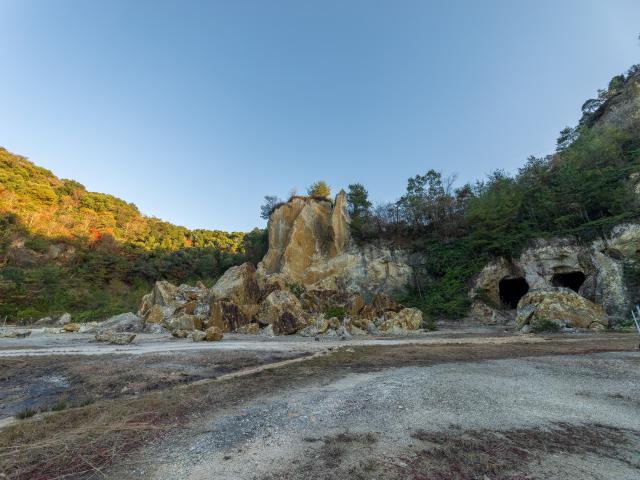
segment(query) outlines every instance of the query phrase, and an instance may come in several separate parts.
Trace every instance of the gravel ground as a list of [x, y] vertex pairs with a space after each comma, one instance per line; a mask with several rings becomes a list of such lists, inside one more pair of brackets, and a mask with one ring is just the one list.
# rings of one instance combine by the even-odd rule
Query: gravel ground
[[323, 337], [318, 342], [313, 338], [294, 335], [288, 336], [266, 337], [252, 335], [226, 334], [222, 342], [194, 342], [189, 339], [177, 339], [165, 334], [138, 334], [132, 344], [120, 346], [96, 342], [93, 334], [68, 333], [60, 334], [46, 334], [43, 329], [33, 329], [31, 335], [24, 338], [0, 338], [0, 357], [44, 356], [57, 355], [109, 355], [113, 354], [136, 355], [155, 353], [209, 350], [236, 351], [267, 351], [274, 352], [291, 351], [312, 353], [325, 350], [331, 346], [360, 345], [395, 345], [411, 343], [450, 343], [452, 339], [467, 342], [481, 342], [487, 339], [491, 341], [520, 342], [534, 342], [541, 341], [539, 337], [520, 336], [503, 328], [489, 327], [468, 327], [464, 328], [447, 328], [440, 331], [430, 332], [418, 331], [404, 337], [384, 337], [358, 336], [346, 341], [337, 338]]
[[[640, 355], [637, 351], [593, 354], [538, 357], [385, 369], [381, 371], [353, 374], [322, 384], [269, 394], [209, 416], [203, 415], [181, 433], [147, 448], [115, 476], [122, 478], [199, 479], [302, 478], [386, 478], [392, 475], [381, 474], [380, 465], [409, 468], [402, 458], [412, 458], [416, 431], [449, 433], [454, 429], [459, 437], [472, 430], [485, 429], [495, 432], [552, 427], [559, 422], [569, 425], [596, 425], [640, 433]], [[535, 478], [568, 478], [558, 472], [572, 473], [569, 465], [575, 465], [572, 478], [594, 478], [638, 479], [640, 457], [622, 460], [602, 454], [579, 455], [561, 452], [547, 455], [536, 465], [523, 463], [518, 473]], [[357, 446], [351, 456], [343, 449], [344, 441]], [[332, 444], [327, 440], [338, 438], [343, 444]], [[640, 441], [630, 450], [640, 452]], [[399, 478], [433, 478], [414, 476], [400, 476]], [[370, 470], [371, 475], [357, 476]]]

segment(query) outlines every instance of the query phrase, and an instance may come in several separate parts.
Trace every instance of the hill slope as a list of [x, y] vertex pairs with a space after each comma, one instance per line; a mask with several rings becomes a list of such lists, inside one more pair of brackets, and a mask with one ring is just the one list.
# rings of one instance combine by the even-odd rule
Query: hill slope
[[98, 318], [113, 313], [135, 308], [143, 291], [155, 280], [163, 278], [176, 282], [201, 280], [211, 282], [230, 266], [243, 260], [246, 243], [261, 238], [257, 231], [245, 238], [245, 233], [188, 229], [142, 215], [135, 205], [106, 194], [89, 192], [77, 181], [61, 179], [24, 158], [0, 148], [0, 317], [7, 316], [13, 319], [26, 319], [68, 311], [83, 318]]

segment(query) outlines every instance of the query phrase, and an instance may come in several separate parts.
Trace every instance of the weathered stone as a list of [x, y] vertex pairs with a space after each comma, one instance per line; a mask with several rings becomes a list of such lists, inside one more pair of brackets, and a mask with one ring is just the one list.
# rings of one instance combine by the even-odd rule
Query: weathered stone
[[191, 332], [186, 330], [175, 330], [171, 332], [171, 334], [172, 336], [178, 338], [187, 338]]
[[214, 326], [211, 326], [205, 330], [205, 338], [203, 338], [207, 341], [218, 341], [222, 340], [223, 336], [223, 334], [222, 330]]
[[565, 326], [577, 328], [601, 328], [596, 325], [607, 326], [608, 322], [605, 310], [600, 306], [588, 300], [569, 289], [562, 288], [555, 290], [530, 292], [521, 299], [518, 308], [516, 322], [517, 327], [521, 328], [528, 324], [534, 330], [543, 330], [554, 324], [559, 328]]
[[289, 334], [294, 333], [305, 326], [307, 318], [307, 314], [302, 310], [300, 302], [291, 292], [282, 290], [270, 293], [263, 301], [258, 318], [259, 322], [264, 325], [272, 325], [273, 329], [276, 334]]
[[23, 330], [8, 328], [4, 329], [0, 329], [0, 338], [23, 338], [31, 335], [31, 330]]
[[359, 246], [351, 241], [349, 230], [349, 218], [346, 208], [346, 194], [342, 190], [337, 196], [334, 203], [328, 200], [302, 197], [295, 197], [272, 212], [268, 225], [269, 250], [258, 266], [257, 277], [259, 285], [264, 289], [276, 277], [280, 284], [293, 283], [309, 288], [336, 290], [391, 291], [404, 289], [414, 273], [408, 262], [408, 253], [377, 245]]
[[260, 333], [260, 328], [259, 324], [255, 323], [252, 323], [245, 325], [238, 328], [236, 332], [242, 334], [256, 335]]
[[363, 297], [360, 293], [356, 293], [351, 297], [346, 305], [347, 314], [353, 318], [358, 315], [365, 305]]
[[[153, 293], [148, 293], [143, 296], [141, 302], [137, 315], [142, 318], [147, 318], [151, 310], [154, 306], [153, 301], [153, 297], [154, 297]], [[153, 323], [159, 323], [158, 321]]]
[[469, 317], [483, 324], [488, 325], [505, 324], [513, 319], [503, 311], [491, 307], [485, 303], [478, 300], [475, 300], [472, 305], [470, 310]]
[[170, 314], [165, 316], [165, 308], [168, 307], [163, 307], [159, 305], [153, 305], [148, 309], [146, 316], [146, 320], [148, 323], [161, 324], [165, 318], [169, 318]]
[[200, 330], [196, 330], [191, 333], [191, 335], [192, 341], [197, 342], [204, 341], [206, 337], [206, 333]]
[[111, 330], [105, 330], [95, 335], [95, 340], [99, 342], [105, 342], [118, 345], [123, 345], [130, 344], [135, 338], [137, 334], [127, 333], [118, 333]]
[[423, 320], [423, 314], [418, 308], [404, 308], [398, 312], [392, 311], [385, 312], [385, 319], [378, 327], [380, 331], [387, 332], [394, 330], [409, 331], [416, 330], [421, 327]]
[[371, 303], [377, 313], [380, 315], [388, 311], [397, 312], [401, 311], [404, 307], [396, 302], [388, 295], [382, 292], [375, 295]]
[[372, 335], [378, 335], [381, 333], [373, 322], [369, 322], [367, 326], [367, 333], [368, 333]]
[[164, 334], [169, 333], [167, 332], [169, 331], [159, 324], [151, 323], [147, 323], [143, 329], [143, 333], [154, 334]]
[[215, 326], [219, 328], [224, 332], [232, 332], [245, 325], [251, 323], [260, 306], [240, 306], [230, 301], [220, 300], [212, 302], [208, 324], [210, 326]]
[[144, 329], [144, 324], [143, 320], [132, 312], [129, 312], [114, 316], [103, 322], [98, 325], [98, 330], [101, 331], [111, 330], [115, 332], [140, 332]]
[[171, 318], [167, 321], [165, 321], [164, 326], [168, 329], [172, 331], [177, 330], [185, 330], [189, 331], [202, 329], [202, 321], [198, 316], [192, 315], [183, 314], [179, 316]]
[[324, 333], [329, 327], [329, 320], [325, 318], [324, 314], [318, 314], [309, 321], [308, 325], [298, 332], [300, 335], [310, 337], [319, 335]]
[[212, 302], [222, 300], [226, 300], [235, 303], [236, 305], [251, 304], [256, 304], [260, 296], [260, 290], [256, 278], [256, 272], [255, 267], [248, 262], [241, 265], [230, 268], [224, 274], [211, 289], [210, 292]]
[[272, 325], [268, 325], [266, 326], [260, 330], [259, 335], [261, 336], [270, 337], [274, 337], [275, 333]]
[[351, 338], [352, 336], [348, 330], [344, 325], [340, 325], [336, 331], [336, 333], [340, 338], [342, 340], [347, 340]]
[[164, 306], [172, 305], [175, 301], [176, 296], [177, 292], [177, 287], [167, 281], [162, 280], [155, 283], [152, 293], [153, 300], [153, 304], [157, 305]]
[[70, 322], [63, 325], [63, 330], [67, 332], [77, 332], [80, 330], [81, 324], [77, 323]]
[[84, 323], [80, 325], [80, 327], [78, 331], [78, 333], [94, 333], [97, 331], [98, 323], [96, 322], [87, 322], [89, 323]]

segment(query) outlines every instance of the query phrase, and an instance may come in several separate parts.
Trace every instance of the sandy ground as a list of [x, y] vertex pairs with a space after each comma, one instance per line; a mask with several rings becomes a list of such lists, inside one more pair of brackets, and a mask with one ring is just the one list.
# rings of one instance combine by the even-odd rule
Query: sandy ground
[[[348, 340], [285, 337], [269, 338], [229, 335], [221, 342], [199, 343], [152, 335], [139, 335], [134, 344], [118, 348], [94, 343], [90, 334], [45, 335], [39, 331], [24, 339], [0, 339], [0, 470], [10, 478], [299, 479], [491, 479], [640, 479], [640, 355], [635, 334], [523, 336], [497, 328], [463, 327], [399, 338], [360, 337]], [[48, 407], [63, 397], [72, 408], [37, 415], [25, 421], [10, 417], [26, 405]], [[125, 422], [112, 429], [109, 422]], [[143, 414], [146, 424], [134, 420]]]

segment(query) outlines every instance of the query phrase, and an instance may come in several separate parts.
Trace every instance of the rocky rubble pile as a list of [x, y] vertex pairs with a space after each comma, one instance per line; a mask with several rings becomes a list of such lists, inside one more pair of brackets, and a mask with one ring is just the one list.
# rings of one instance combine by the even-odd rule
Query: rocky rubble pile
[[407, 308], [397, 303], [386, 294], [380, 293], [374, 295], [368, 305], [360, 292], [334, 289], [306, 288], [298, 284], [274, 282], [266, 283], [266, 288], [260, 288], [256, 276], [256, 269], [250, 262], [229, 269], [209, 291], [201, 284], [194, 287], [183, 285], [177, 287], [165, 281], [157, 282], [152, 292], [144, 296], [138, 314], [141, 320], [147, 324], [158, 324], [179, 338], [190, 336], [195, 341], [206, 339], [217, 340], [226, 332], [271, 335], [284, 335], [298, 333], [309, 336], [322, 335], [347, 337], [353, 334], [403, 334], [420, 328], [423, 320], [421, 311], [414, 308]]

